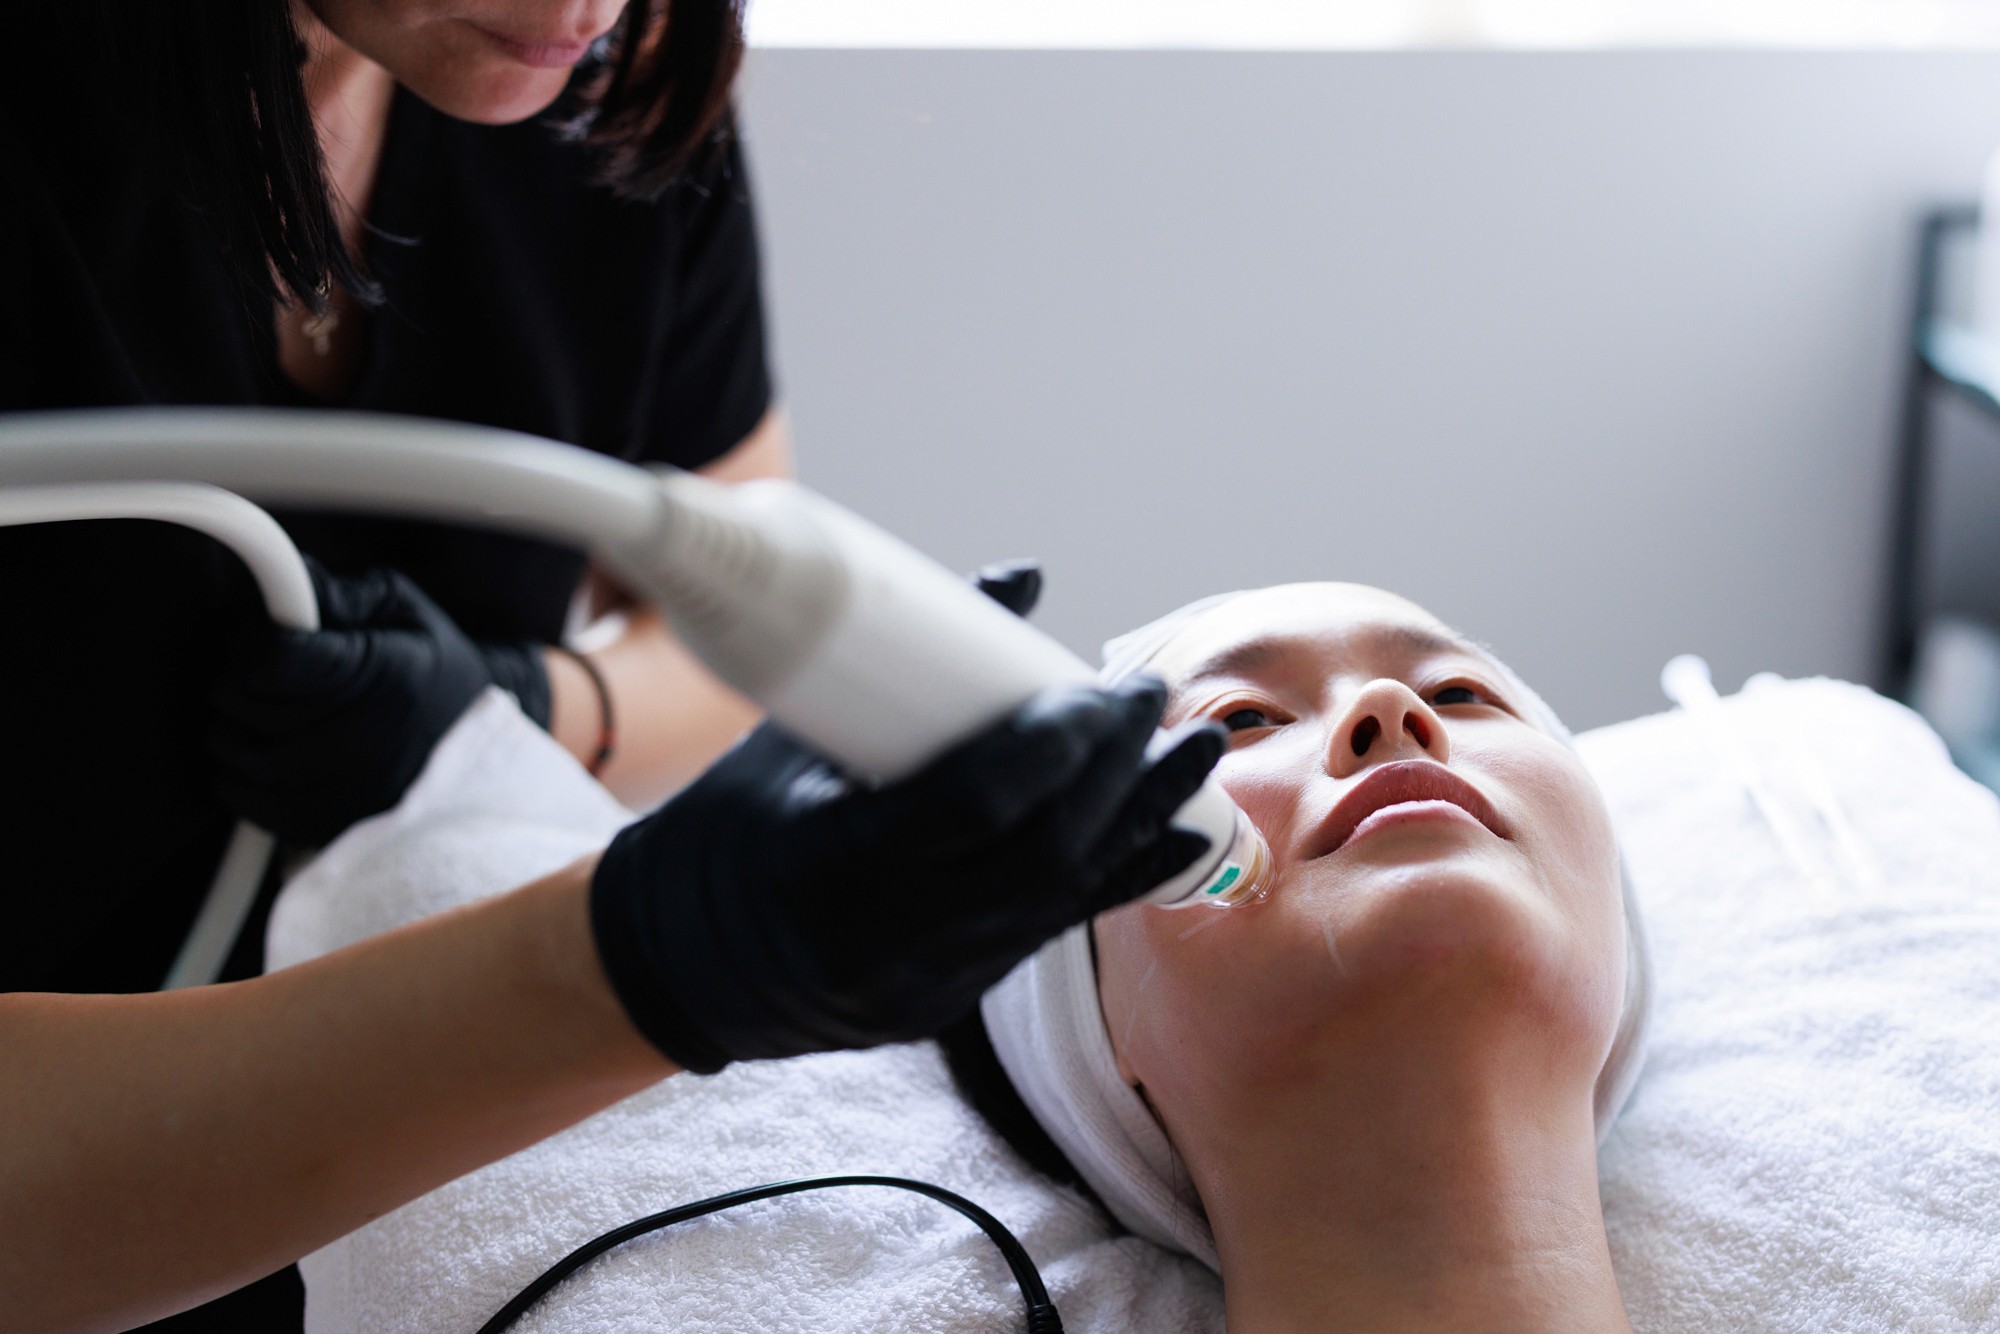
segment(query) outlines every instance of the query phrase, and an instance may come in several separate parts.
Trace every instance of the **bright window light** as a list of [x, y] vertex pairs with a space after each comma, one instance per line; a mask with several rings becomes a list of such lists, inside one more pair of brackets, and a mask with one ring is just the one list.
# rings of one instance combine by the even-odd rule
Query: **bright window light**
[[1329, 50], [1440, 47], [1554, 49], [1647, 46], [1871, 49], [2000, 48], [2000, 0], [748, 0], [751, 43], [769, 47], [847, 47]]

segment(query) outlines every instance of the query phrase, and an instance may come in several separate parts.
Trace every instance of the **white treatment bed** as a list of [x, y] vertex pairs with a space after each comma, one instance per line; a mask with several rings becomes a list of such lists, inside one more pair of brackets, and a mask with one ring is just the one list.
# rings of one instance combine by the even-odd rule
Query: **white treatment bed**
[[[1810, 889], [1686, 714], [1661, 714], [1584, 735], [1580, 746], [1609, 795], [1652, 935], [1660, 1004], [1646, 1073], [1601, 1156], [1607, 1222], [1625, 1299], [1639, 1331], [1976, 1331], [2000, 1326], [2000, 803], [1951, 768], [1938, 741], [1912, 714], [1853, 685], [1805, 681], [1771, 684], [1724, 702], [1720, 716], [1761, 765], [1826, 780], [1879, 872], [1879, 881]], [[675, 1078], [551, 1140], [443, 1188], [305, 1260], [312, 1334], [472, 1331], [548, 1264], [593, 1235], [641, 1214], [738, 1187], [820, 1172], [883, 1171], [939, 1182], [987, 1206], [1024, 1239], [1072, 1331], [1213, 1331], [1222, 1328], [1219, 1287], [1198, 1265], [1117, 1233], [1082, 1200], [1036, 1176], [956, 1097], [937, 1051], [924, 1044]], [[967, 1222], [919, 1198], [872, 1190], [794, 1197], [682, 1225], [613, 1252], [558, 1289], [518, 1327], [536, 1331], [988, 1331], [1018, 1328], [1020, 1309], [1001, 1259]], [[291, 963], [417, 916], [519, 883], [599, 844], [626, 816], [567, 756], [494, 695], [452, 733], [403, 807], [350, 831], [289, 886], [270, 927], [273, 964]]]

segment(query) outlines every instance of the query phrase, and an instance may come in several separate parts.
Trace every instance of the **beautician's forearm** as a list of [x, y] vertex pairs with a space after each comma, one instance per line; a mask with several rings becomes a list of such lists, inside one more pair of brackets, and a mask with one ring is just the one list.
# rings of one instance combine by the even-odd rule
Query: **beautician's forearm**
[[541, 1139], [675, 1071], [628, 1023], [598, 965], [586, 913], [590, 863], [580, 863], [525, 889], [391, 932], [294, 968], [241, 983], [144, 996], [0, 995], [0, 1260], [0, 1305], [7, 1330], [117, 1329], [185, 1307], [275, 1269], [442, 1183]]
[[[627, 630], [613, 643], [590, 654], [612, 697], [616, 735], [613, 757], [598, 777], [625, 803], [638, 809], [648, 808], [698, 775], [761, 717], [759, 708], [718, 681], [673, 635], [658, 612], [634, 606], [627, 611]], [[551, 734], [578, 758], [587, 761], [595, 750], [601, 724], [601, 705], [594, 686], [580, 667], [564, 654], [550, 652], [545, 659], [551, 687]]]

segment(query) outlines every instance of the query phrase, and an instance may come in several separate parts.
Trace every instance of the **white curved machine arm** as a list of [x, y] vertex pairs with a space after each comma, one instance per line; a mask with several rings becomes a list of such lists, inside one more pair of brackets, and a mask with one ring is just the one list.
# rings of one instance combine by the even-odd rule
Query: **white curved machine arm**
[[[343, 412], [248, 408], [132, 408], [0, 415], [0, 490], [137, 482], [205, 485], [263, 504], [418, 517], [530, 535], [584, 550], [629, 588], [660, 606], [687, 645], [725, 682], [762, 704], [776, 723], [852, 773], [878, 782], [902, 777], [1051, 685], [1092, 680], [1095, 672], [1065, 647], [980, 594], [965, 580], [855, 515], [789, 482], [760, 481], [725, 487], [674, 469], [649, 470], [517, 432], [431, 420]], [[1159, 903], [1236, 902], [1255, 893], [1267, 855], [1255, 829], [1211, 779], [1175, 818], [1210, 837], [1211, 853], [1146, 897]]]
[[[320, 626], [314, 591], [303, 560], [286, 533], [268, 513], [233, 493], [206, 484], [167, 482], [81, 482], [0, 489], [0, 526], [96, 519], [136, 519], [168, 522], [196, 529], [232, 548], [247, 565], [274, 623], [310, 631]], [[215, 981], [250, 912], [276, 845], [272, 835], [246, 820], [236, 825], [202, 906], [162, 984], [163, 990]]]

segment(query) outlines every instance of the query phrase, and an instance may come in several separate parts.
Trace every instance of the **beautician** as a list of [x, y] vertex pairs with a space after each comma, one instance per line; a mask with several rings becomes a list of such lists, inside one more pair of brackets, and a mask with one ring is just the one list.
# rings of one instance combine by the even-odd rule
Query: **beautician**
[[[101, 522], [0, 529], [10, 790], [0, 920], [0, 1303], [9, 1329], [122, 1328], [179, 1310], [169, 1329], [298, 1328], [295, 1278], [190, 1312], [440, 1183], [546, 1135], [674, 1071], [905, 1039], [934, 1032], [1047, 936], [1160, 880], [1198, 853], [1201, 840], [1165, 827], [1220, 749], [1205, 732], [1148, 769], [1141, 756], [1162, 702], [1150, 687], [1048, 694], [912, 779], [882, 791], [853, 790], [775, 732], [761, 729], [592, 864], [276, 975], [156, 995], [234, 819], [247, 815], [303, 849], [394, 803], [471, 698], [498, 685], [629, 802], [648, 802], [700, 772], [755, 716], [699, 668], [648, 609], [626, 605], [623, 633], [585, 657], [560, 646], [567, 618], [623, 602], [575, 553], [480, 531], [329, 515], [281, 515], [315, 565], [325, 629], [284, 635], [266, 626], [235, 560], [201, 537], [157, 524]], [[741, 15], [725, 0], [441, 0], [69, 0], [12, 13], [0, 87], [0, 410], [154, 403], [326, 404], [494, 424], [729, 480], [786, 473], [790, 449], [766, 371], [751, 198], [728, 112]], [[1037, 579], [1013, 570], [988, 590], [1025, 608]], [[236, 972], [257, 972], [254, 923]]]
[[[728, 0], [687, 0], [666, 27], [611, 0], [160, 0], [68, 0], [13, 15], [0, 88], [0, 160], [8, 200], [0, 258], [0, 410], [162, 403], [321, 405], [447, 418], [513, 428], [617, 456], [740, 478], [788, 472], [789, 446], [767, 373], [749, 187], [727, 115], [741, 37]], [[234, 560], [204, 538], [151, 523], [103, 523], [0, 529], [8, 626], [47, 648], [8, 657], [11, 748], [35, 757], [41, 776], [9, 818], [35, 872], [97, 887], [90, 896], [48, 895], [21, 928], [0, 933], [0, 987], [134, 991], [159, 985], [238, 815], [307, 847], [394, 803], [473, 691], [498, 683], [627, 801], [642, 805], [694, 775], [755, 717], [677, 647], [658, 617], [632, 607], [623, 635], [581, 657], [556, 649], [574, 605], [585, 615], [619, 600], [573, 551], [468, 528], [325, 514], [282, 514], [295, 539], [318, 563], [327, 635], [271, 636]]]

